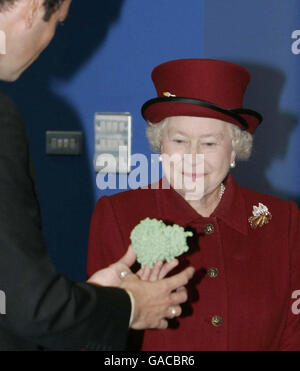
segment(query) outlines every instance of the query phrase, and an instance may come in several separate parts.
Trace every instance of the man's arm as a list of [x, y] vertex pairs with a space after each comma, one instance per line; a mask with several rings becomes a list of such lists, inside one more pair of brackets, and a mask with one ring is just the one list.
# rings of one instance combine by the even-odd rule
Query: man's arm
[[102, 288], [83, 283], [79, 284], [72, 282], [65, 277], [56, 273], [50, 259], [41, 231], [38, 203], [35, 192], [35, 184], [30, 171], [31, 165], [25, 131], [18, 113], [11, 101], [1, 94], [0, 99], [0, 289], [5, 292], [7, 303], [7, 315], [0, 315], [0, 337], [2, 328], [7, 332], [14, 334], [42, 347], [53, 349], [105, 349], [110, 350], [123, 349], [126, 339], [131, 307], [129, 297], [125, 291], [117, 288]]

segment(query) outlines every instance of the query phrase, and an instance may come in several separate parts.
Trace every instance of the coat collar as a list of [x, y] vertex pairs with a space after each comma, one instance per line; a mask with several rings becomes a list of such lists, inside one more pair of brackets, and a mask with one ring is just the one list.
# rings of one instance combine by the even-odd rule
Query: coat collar
[[[248, 220], [246, 210], [245, 200], [240, 187], [235, 181], [230, 173], [226, 178], [224, 182], [226, 189], [221, 201], [211, 216], [207, 218], [201, 216], [186, 202], [182, 196], [171, 187], [170, 189], [161, 189], [161, 187], [157, 193], [157, 203], [163, 220], [168, 221], [168, 217], [178, 224], [184, 226], [210, 223], [215, 218], [220, 219], [230, 227], [245, 235], [248, 235]], [[162, 179], [160, 182], [160, 187], [162, 184]]]

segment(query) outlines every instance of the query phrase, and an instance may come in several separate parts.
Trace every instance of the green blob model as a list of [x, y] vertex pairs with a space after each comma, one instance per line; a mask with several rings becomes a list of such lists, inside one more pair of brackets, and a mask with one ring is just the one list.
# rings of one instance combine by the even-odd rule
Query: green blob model
[[142, 265], [142, 269], [146, 264], [152, 269], [154, 264], [159, 261], [166, 261], [168, 262], [188, 251], [189, 248], [186, 242], [186, 238], [193, 236], [193, 232], [185, 232], [183, 227], [177, 225], [169, 226], [165, 225], [163, 221], [155, 219], [146, 218], [139, 223], [132, 231], [130, 237], [133, 249], [137, 256], [137, 261]]

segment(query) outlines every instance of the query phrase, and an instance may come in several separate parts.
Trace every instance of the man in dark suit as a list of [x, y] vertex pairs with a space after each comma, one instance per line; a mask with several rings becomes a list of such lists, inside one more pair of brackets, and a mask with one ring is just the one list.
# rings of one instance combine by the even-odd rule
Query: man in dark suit
[[[1, 94], [0, 99], [0, 290], [6, 295], [6, 307], [5, 314], [0, 314], [0, 350], [36, 350], [40, 349], [69, 350], [91, 349], [96, 350], [113, 350], [124, 349], [128, 328], [138, 329], [153, 328], [163, 329], [167, 327], [166, 319], [181, 314], [180, 304], [186, 301], [187, 295], [184, 287], [193, 274], [193, 269], [189, 268], [175, 276], [155, 282], [146, 282], [131, 274], [130, 267], [136, 258], [130, 248], [127, 253], [120, 261], [105, 269], [97, 272], [85, 283], [75, 283], [56, 273], [50, 260], [41, 231], [39, 208], [33, 172], [24, 128], [16, 108], [8, 98]], [[34, 61], [53, 38], [57, 24], [66, 18], [72, 0], [0, 0], [0, 32], [6, 36], [5, 54], [0, 55], [0, 79], [13, 82]]]

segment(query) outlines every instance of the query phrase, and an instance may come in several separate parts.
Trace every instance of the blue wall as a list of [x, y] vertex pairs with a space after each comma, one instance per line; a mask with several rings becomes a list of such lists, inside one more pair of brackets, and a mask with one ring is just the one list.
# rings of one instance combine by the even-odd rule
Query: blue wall
[[[141, 105], [148, 99], [154, 97], [154, 90], [150, 78], [151, 71], [154, 66], [168, 59], [187, 57], [201, 57], [203, 53], [203, 13], [201, 0], [91, 0], [83, 1], [73, 0], [70, 15], [63, 28], [59, 28], [56, 38], [51, 45], [23, 77], [15, 84], [1, 84], [1, 89], [9, 94], [16, 102], [22, 114], [27, 130], [37, 176], [42, 213], [44, 233], [52, 256], [57, 269], [75, 280], [85, 279], [85, 273], [88, 233], [90, 218], [97, 199], [104, 193], [96, 189], [96, 175], [93, 170], [94, 132], [93, 121], [95, 112], [115, 112], [130, 111], [133, 116], [133, 153], [141, 152], [149, 155], [150, 151], [145, 135], [145, 124], [140, 115]], [[45, 155], [45, 130], [83, 130], [85, 137], [85, 150], [83, 157], [50, 157]]]
[[[300, 108], [298, 103], [299, 89], [297, 85], [300, 56], [291, 54], [291, 32], [300, 27], [300, 5], [298, 0], [281, 1], [267, 0], [108, 0], [92, 0], [82, 1], [74, 0], [71, 9], [71, 14], [51, 45], [23, 77], [15, 84], [1, 84], [1, 89], [7, 92], [16, 102], [22, 114], [28, 134], [37, 175], [45, 236], [56, 267], [72, 279], [81, 280], [85, 278], [85, 268], [89, 222], [96, 200], [105, 193], [96, 189], [96, 175], [93, 170], [94, 133], [93, 128], [94, 113], [98, 111], [131, 112], [133, 116], [133, 153], [141, 152], [149, 155], [150, 151], [145, 135], [145, 124], [140, 115], [140, 106], [155, 94], [150, 77], [151, 69], [159, 63], [175, 58], [202, 57], [227, 59], [245, 65], [254, 76], [246, 100], [246, 106], [263, 112], [265, 122], [256, 135], [254, 155], [249, 163], [239, 165], [234, 173], [240, 182], [260, 191], [295, 200], [300, 198], [300, 177], [298, 168], [300, 128], [298, 122]], [[85, 135], [85, 146], [84, 155], [80, 157], [49, 157], [45, 155], [45, 130], [82, 130]]]
[[209, 57], [227, 59], [244, 65], [251, 73], [252, 79], [246, 99], [246, 106], [260, 111], [264, 117], [264, 122], [255, 135], [254, 152], [250, 161], [240, 165], [235, 169], [234, 173], [239, 182], [253, 189], [288, 199], [298, 200], [300, 196], [300, 176], [299, 165], [300, 149], [299, 145], [300, 131], [299, 119], [300, 113], [299, 97], [300, 59], [291, 52], [291, 46], [294, 40], [290, 39], [292, 32], [300, 28], [300, 3], [296, 0], [283, 1], [261, 0], [242, 1], [238, 0], [210, 0], [205, 2], [205, 37], [204, 56]]

